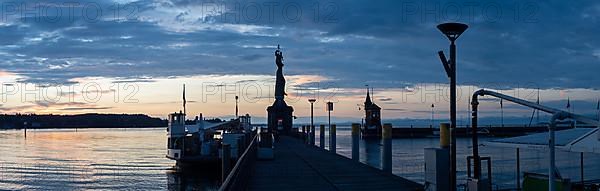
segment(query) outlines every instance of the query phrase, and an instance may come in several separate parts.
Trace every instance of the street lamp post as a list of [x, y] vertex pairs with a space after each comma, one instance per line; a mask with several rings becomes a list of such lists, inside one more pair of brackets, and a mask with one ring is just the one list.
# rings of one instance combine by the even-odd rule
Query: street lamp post
[[235, 116], [237, 120], [238, 117], [238, 101], [239, 97], [237, 96], [235, 96], [235, 105], [236, 103], [235, 108]]
[[434, 122], [434, 107], [435, 107], [433, 103], [431, 106], [431, 123], [430, 128], [433, 128]]
[[[361, 122], [360, 127], [362, 128], [364, 125], [364, 117], [361, 117]], [[359, 113], [361, 111], [361, 107], [360, 104], [356, 104], [358, 108]]]
[[328, 119], [329, 131], [330, 135], [329, 140], [330, 141], [329, 150], [334, 153], [336, 153], [336, 135], [335, 124], [332, 128], [331, 121], [331, 111], [333, 111], [333, 102], [329, 101], [330, 102], [327, 102]]
[[[437, 26], [437, 28], [451, 41], [450, 48], [450, 60], [447, 60], [442, 50], [438, 52], [438, 53], [447, 75], [450, 80], [450, 118], [451, 122], [450, 131], [451, 142], [450, 153], [450, 176], [449, 174], [450, 182], [450, 190], [455, 191], [456, 189], [456, 138], [455, 134], [456, 126], [456, 51], [455, 40], [469, 27], [465, 24], [459, 23], [444, 23]], [[474, 160], [477, 161], [478, 157], [474, 155]]]
[[316, 102], [316, 99], [308, 99], [311, 105], [311, 125], [309, 129], [310, 129], [310, 134], [311, 142], [310, 140], [311, 145], [314, 145], [315, 141], [315, 134], [314, 117], [314, 102]]
[[331, 111], [333, 111], [333, 102], [327, 102], [328, 119], [328, 121], [329, 128], [331, 128]]

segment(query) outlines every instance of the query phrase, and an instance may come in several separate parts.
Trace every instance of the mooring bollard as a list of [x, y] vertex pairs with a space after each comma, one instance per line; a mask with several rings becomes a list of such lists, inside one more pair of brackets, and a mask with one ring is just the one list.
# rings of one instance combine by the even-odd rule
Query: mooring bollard
[[359, 134], [360, 124], [356, 123], [353, 123], [352, 126], [352, 160], [357, 161], [359, 161]]
[[382, 134], [383, 148], [381, 160], [382, 162], [382, 169], [383, 171], [388, 173], [392, 173], [392, 144], [391, 140], [392, 130], [392, 125], [390, 124], [384, 124]]
[[320, 147], [321, 149], [325, 149], [325, 125], [320, 125]]
[[311, 125], [310, 130], [310, 145], [313, 146], [315, 145], [315, 126], [313, 125]]
[[450, 146], [450, 133], [449, 135], [450, 129], [450, 123], [440, 123], [440, 148], [449, 148]]
[[305, 144], [306, 142], [306, 135], [305, 137], [306, 133], [306, 126], [303, 125], [302, 128], [302, 136], [301, 134], [302, 139], [304, 142]]
[[330, 133], [330, 144], [329, 148], [330, 152], [335, 153], [336, 153], [336, 125], [334, 124], [332, 124], [329, 131]]
[[309, 144], [311, 144], [312, 138], [311, 136], [312, 132], [311, 134], [311, 129], [310, 125], [307, 125], [306, 128], [307, 132], [306, 133], [307, 138], [306, 141], [307, 146]]
[[231, 148], [229, 144], [223, 144], [222, 147], [222, 181], [223, 183], [226, 179], [229, 173], [231, 162], [230, 163], [231, 153]]
[[24, 137], [26, 140], [27, 136], [27, 127], [28, 123], [26, 122], [24, 122], [24, 127], [23, 125], [24, 129]]

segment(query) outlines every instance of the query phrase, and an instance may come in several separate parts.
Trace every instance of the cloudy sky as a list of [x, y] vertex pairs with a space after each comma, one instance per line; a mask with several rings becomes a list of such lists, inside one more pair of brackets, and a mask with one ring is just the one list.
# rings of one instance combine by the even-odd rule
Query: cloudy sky
[[[440, 50], [447, 52], [449, 42], [435, 27], [439, 22], [466, 22], [470, 27], [458, 41], [459, 115], [467, 116], [467, 96], [479, 88], [493, 89], [529, 100], [535, 100], [539, 87], [542, 103], [563, 109], [568, 98], [578, 113], [594, 115], [600, 87], [600, 37], [600, 2], [594, 1], [438, 1], [395, 0], [385, 1], [280, 1], [258, 0], [237, 1], [219, 0], [102, 0], [92, 1], [41, 0], [37, 1], [1, 1], [0, 17], [0, 80], [3, 84], [1, 110], [5, 113], [143, 113], [163, 118], [170, 112], [181, 110], [182, 87], [185, 82], [189, 113], [218, 117], [233, 116], [236, 95], [240, 95], [240, 110], [261, 119], [266, 115], [265, 108], [272, 103], [275, 67], [273, 53], [279, 43], [284, 53], [288, 100], [302, 121], [309, 115], [308, 98], [317, 97], [316, 115], [324, 116], [323, 101], [335, 101], [337, 106], [334, 114], [340, 120], [360, 120], [359, 104], [363, 103], [366, 84], [375, 89], [375, 101], [384, 109], [383, 117], [387, 119], [406, 118], [430, 119], [431, 104], [435, 104], [435, 118], [447, 118], [447, 79], [436, 52]], [[499, 103], [491, 98], [482, 104], [482, 115], [498, 116]], [[531, 110], [506, 103], [505, 115], [519, 117], [531, 115]]]

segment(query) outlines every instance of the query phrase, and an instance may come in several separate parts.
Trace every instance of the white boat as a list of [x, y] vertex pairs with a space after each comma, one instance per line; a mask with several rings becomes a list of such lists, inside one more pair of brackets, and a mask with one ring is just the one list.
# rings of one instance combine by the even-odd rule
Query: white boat
[[185, 114], [181, 112], [169, 114], [169, 121], [167, 131], [167, 158], [177, 161], [177, 166], [213, 167], [221, 162], [222, 153], [221, 149], [223, 144], [227, 144], [231, 145], [231, 159], [237, 159], [240, 147], [248, 141], [252, 130], [251, 119], [249, 115], [243, 116], [229, 121], [211, 120], [204, 120], [201, 116], [194, 121], [194, 124], [186, 124], [185, 119]]

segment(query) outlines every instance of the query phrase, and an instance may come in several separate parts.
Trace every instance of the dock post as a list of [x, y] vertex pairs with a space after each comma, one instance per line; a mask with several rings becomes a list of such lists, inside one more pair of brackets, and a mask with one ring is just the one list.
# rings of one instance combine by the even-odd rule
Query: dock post
[[311, 141], [311, 132], [310, 128], [311, 129], [310, 125], [307, 125], [306, 128], [306, 140], [305, 144], [310, 145]]
[[388, 173], [392, 173], [392, 150], [391, 145], [392, 125], [390, 124], [384, 124], [382, 134], [383, 148], [382, 157], [381, 162], [382, 160], [382, 169], [383, 171]]
[[584, 185], [584, 154], [582, 151], [580, 154], [580, 172], [581, 180], [581, 184]]
[[320, 147], [321, 149], [325, 149], [325, 125], [321, 124], [323, 125], [320, 125]]
[[305, 126], [305, 131], [304, 135], [305, 139], [304, 138], [304, 143], [308, 145], [310, 141], [310, 135], [309, 137], [310, 132], [310, 128], [309, 126]]
[[330, 133], [330, 143], [329, 148], [330, 152], [335, 153], [336, 153], [336, 124], [332, 124], [329, 131]]
[[352, 160], [359, 162], [359, 134], [360, 124], [356, 123], [353, 123], [352, 126]]
[[26, 140], [27, 136], [27, 127], [28, 123], [26, 122], [24, 122], [24, 127], [23, 125], [24, 129], [24, 137]]
[[302, 139], [304, 142], [305, 144], [306, 142], [306, 126], [302, 125], [302, 136], [301, 134]]
[[230, 163], [231, 150], [231, 146], [228, 144], [223, 144], [222, 147], [222, 181], [223, 183], [226, 179], [229, 173], [231, 162]]
[[516, 177], [517, 190], [520, 191], [521, 189], [520, 170], [520, 148], [516, 148], [516, 172], [517, 170]]
[[449, 148], [450, 146], [450, 124], [448, 123], [440, 123], [440, 144], [440, 148]]
[[313, 125], [311, 125], [310, 130], [310, 145], [313, 146], [315, 145], [315, 126]]

